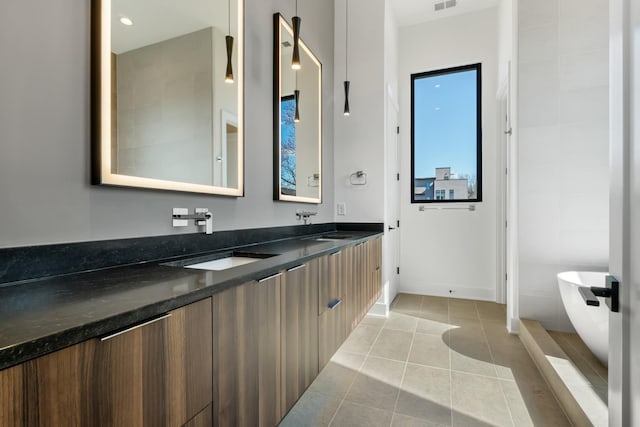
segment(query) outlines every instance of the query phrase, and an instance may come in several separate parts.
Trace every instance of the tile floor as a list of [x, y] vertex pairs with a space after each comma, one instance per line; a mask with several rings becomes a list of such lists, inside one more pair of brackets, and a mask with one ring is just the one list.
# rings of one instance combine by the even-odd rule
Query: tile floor
[[394, 301], [388, 320], [367, 316], [345, 342], [282, 422], [280, 426], [347, 426], [351, 427], [400, 426], [570, 426], [567, 419], [517, 336], [509, 335], [505, 330], [505, 306], [487, 302], [401, 294]]

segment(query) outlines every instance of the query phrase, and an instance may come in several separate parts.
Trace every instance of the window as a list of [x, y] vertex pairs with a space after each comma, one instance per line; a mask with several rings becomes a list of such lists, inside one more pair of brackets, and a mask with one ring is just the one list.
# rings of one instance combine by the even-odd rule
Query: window
[[[464, 66], [427, 72], [411, 74], [411, 157], [412, 203], [482, 201], [481, 126], [481, 63]], [[432, 183], [434, 188], [430, 194], [424, 183]], [[428, 196], [435, 193], [434, 199]], [[449, 197], [445, 199], [447, 192]]]

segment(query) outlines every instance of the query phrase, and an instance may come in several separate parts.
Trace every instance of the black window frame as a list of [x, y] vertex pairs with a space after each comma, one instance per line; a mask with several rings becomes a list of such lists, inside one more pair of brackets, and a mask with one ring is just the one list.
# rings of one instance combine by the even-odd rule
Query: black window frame
[[[480, 63], [466, 65], [411, 74], [410, 82], [411, 86], [411, 173], [410, 181], [411, 187], [411, 204], [432, 203], [469, 203], [482, 202], [482, 71], [482, 64]], [[475, 199], [435, 200], [435, 187], [434, 189], [434, 200], [416, 200], [415, 195], [415, 121], [415, 92], [415, 81], [424, 78], [461, 72], [476, 70], [476, 103], [477, 119], [476, 136], [477, 142], [476, 151], [476, 174], [477, 186], [476, 195]]]

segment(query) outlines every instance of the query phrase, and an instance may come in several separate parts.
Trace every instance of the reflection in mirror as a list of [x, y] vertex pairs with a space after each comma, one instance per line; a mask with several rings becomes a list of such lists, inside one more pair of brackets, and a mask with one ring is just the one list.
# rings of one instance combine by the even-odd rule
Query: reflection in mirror
[[274, 199], [279, 200], [312, 203], [321, 203], [321, 140], [322, 112], [321, 83], [322, 75], [321, 64], [301, 39], [299, 44], [301, 68], [297, 71], [291, 68], [293, 49], [293, 30], [280, 14], [274, 14]]
[[[96, 108], [94, 117], [100, 128], [94, 129], [93, 183], [243, 196], [242, 85], [242, 0], [183, 0], [179, 2], [164, 0], [94, 0], [94, 28], [94, 57]], [[228, 34], [234, 38], [231, 65], [235, 79], [226, 83], [227, 65], [227, 46], [225, 38]]]

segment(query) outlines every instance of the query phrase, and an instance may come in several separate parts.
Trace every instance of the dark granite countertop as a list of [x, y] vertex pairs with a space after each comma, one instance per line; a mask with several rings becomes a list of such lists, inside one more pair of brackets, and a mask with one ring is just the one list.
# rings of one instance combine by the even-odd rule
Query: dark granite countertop
[[236, 285], [263, 278], [311, 259], [383, 235], [379, 232], [349, 231], [350, 239], [330, 241], [319, 241], [306, 238], [294, 238], [227, 249], [213, 253], [235, 250], [276, 255], [252, 263], [220, 271], [205, 271], [165, 265], [157, 261], [28, 281], [21, 284], [0, 288], [0, 370], [91, 338], [100, 337], [205, 298]]

